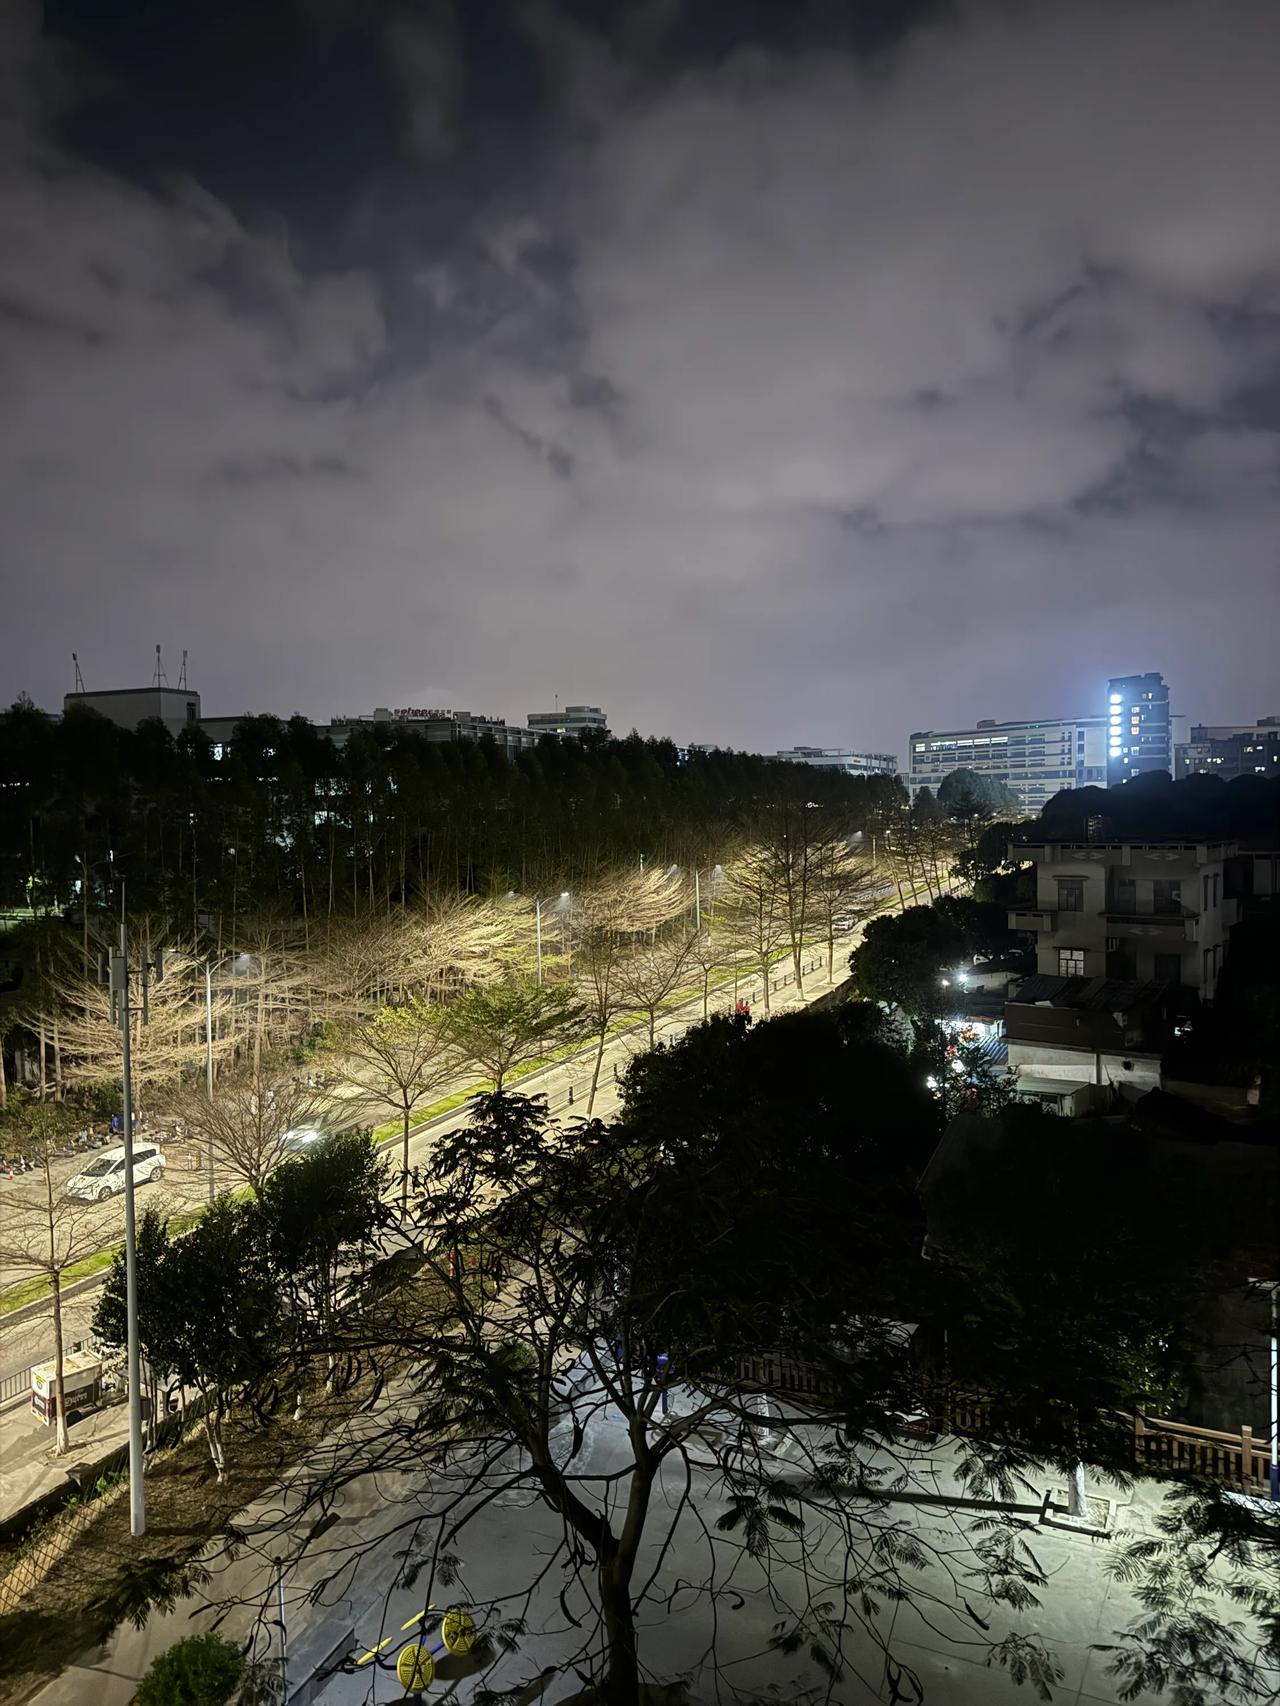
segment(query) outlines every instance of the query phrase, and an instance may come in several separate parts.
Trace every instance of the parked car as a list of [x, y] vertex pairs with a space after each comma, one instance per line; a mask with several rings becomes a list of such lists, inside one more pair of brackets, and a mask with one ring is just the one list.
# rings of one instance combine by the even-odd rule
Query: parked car
[[[65, 1194], [81, 1199], [103, 1201], [125, 1189], [125, 1150], [122, 1145], [101, 1152], [67, 1182]], [[134, 1148], [133, 1177], [135, 1186], [148, 1182], [158, 1182], [164, 1175], [166, 1160], [163, 1153], [156, 1145], [143, 1143]]]

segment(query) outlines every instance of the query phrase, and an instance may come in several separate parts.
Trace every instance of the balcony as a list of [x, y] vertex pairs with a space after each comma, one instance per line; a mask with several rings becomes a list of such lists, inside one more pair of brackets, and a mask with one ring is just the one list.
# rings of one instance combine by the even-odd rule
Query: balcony
[[1099, 915], [1106, 921], [1108, 935], [1118, 939], [1175, 942], [1198, 941], [1199, 914], [1184, 909], [1142, 912], [1129, 908], [1112, 908]]
[[1011, 909], [1009, 915], [1009, 926], [1013, 931], [1053, 933], [1057, 927], [1057, 912], [1053, 909], [1041, 908], [1024, 904]]

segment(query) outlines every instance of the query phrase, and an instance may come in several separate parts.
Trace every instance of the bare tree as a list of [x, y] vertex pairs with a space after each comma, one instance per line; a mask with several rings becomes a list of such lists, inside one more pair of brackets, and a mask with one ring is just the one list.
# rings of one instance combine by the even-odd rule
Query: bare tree
[[717, 914], [734, 958], [750, 967], [761, 976], [764, 1014], [770, 1013], [770, 982], [775, 960], [790, 944], [790, 922], [779, 888], [776, 858], [768, 848], [756, 847], [747, 851], [727, 869], [726, 891]]
[[597, 1045], [586, 1113], [592, 1115], [609, 1028], [626, 1006], [621, 973], [640, 937], [652, 934], [678, 916], [688, 904], [683, 884], [673, 872], [629, 872], [605, 875], [576, 894], [572, 920], [578, 985]]
[[289, 1154], [297, 1133], [315, 1129], [323, 1108], [316, 1095], [293, 1071], [250, 1062], [236, 1072], [224, 1074], [213, 1099], [209, 1100], [201, 1083], [188, 1082], [166, 1099], [166, 1109], [180, 1119], [187, 1135], [210, 1152], [216, 1165], [257, 1192], [265, 1179]]
[[[180, 946], [166, 950], [164, 981], [150, 983], [145, 1024], [136, 999], [131, 1031], [132, 1076], [136, 1094], [144, 1096], [176, 1083], [182, 1076], [204, 1068], [206, 1048], [206, 1014], [203, 962]], [[121, 1036], [106, 989], [74, 972], [63, 970], [52, 979], [48, 1003], [24, 1014], [24, 1024], [51, 1043], [57, 1037], [63, 1074], [72, 1083], [110, 1083], [121, 1075]], [[222, 986], [213, 1000], [215, 1020], [230, 1013], [232, 1002]], [[215, 1058], [225, 1058], [233, 1046], [230, 1037], [215, 1038]]]
[[64, 1275], [73, 1264], [98, 1250], [103, 1242], [100, 1218], [93, 1205], [67, 1196], [53, 1178], [53, 1159], [76, 1122], [70, 1110], [20, 1094], [9, 1111], [4, 1140], [35, 1164], [34, 1190], [11, 1187], [0, 1195], [0, 1260], [17, 1272], [43, 1276], [50, 1285], [53, 1333], [56, 1409], [56, 1452], [63, 1456], [68, 1449], [64, 1372], [65, 1354], [61, 1290]]
[[812, 857], [811, 915], [815, 929], [821, 929], [827, 945], [828, 983], [834, 980], [835, 940], [838, 930], [851, 926], [859, 914], [875, 903], [876, 882], [868, 856], [860, 848], [855, 850], [839, 829], [831, 828], [814, 846]]
[[414, 999], [405, 1005], [386, 1008], [346, 1029], [342, 1041], [351, 1070], [352, 1081], [372, 1099], [390, 1109], [402, 1122], [401, 1196], [406, 1202], [409, 1185], [409, 1146], [413, 1113], [456, 1076], [460, 1062], [459, 1052], [452, 1044], [446, 1010]]
[[619, 978], [619, 989], [623, 1004], [634, 1008], [646, 1016], [649, 1047], [655, 1046], [658, 1013], [700, 968], [698, 937], [681, 928], [672, 932], [659, 934], [649, 943], [642, 943], [623, 961]]

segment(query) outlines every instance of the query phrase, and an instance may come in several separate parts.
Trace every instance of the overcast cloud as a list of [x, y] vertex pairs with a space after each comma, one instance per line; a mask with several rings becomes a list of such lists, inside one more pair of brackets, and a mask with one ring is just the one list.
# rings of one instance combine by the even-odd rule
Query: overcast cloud
[[[354, 713], [382, 704], [447, 703], [519, 718], [559, 697], [604, 703], [617, 727], [772, 750], [801, 740], [904, 752], [912, 728], [1098, 708], [1107, 673], [1162, 668], [1179, 710], [1215, 722], [1280, 711], [1280, 100], [1280, 8], [1266, 0], [965, 6], [868, 63], [821, 44], [746, 49], [712, 65], [671, 51], [679, 6], [635, 6], [606, 43], [542, 0], [511, 10], [527, 53], [546, 64], [546, 102], [516, 125], [467, 120], [467, 69], [453, 7], [387, 7], [381, 27], [400, 159], [371, 168], [322, 243], [290, 232], [290, 208], [220, 196], [179, 156], [164, 177], [126, 176], [65, 140], [69, 118], [102, 71], [37, 36], [33, 14], [6, 11], [0, 266], [0, 690], [58, 707], [76, 648], [90, 687], [145, 681], [156, 640], [175, 666], [184, 645], [207, 712]], [[344, 8], [328, 0], [313, 28], [337, 28]]]

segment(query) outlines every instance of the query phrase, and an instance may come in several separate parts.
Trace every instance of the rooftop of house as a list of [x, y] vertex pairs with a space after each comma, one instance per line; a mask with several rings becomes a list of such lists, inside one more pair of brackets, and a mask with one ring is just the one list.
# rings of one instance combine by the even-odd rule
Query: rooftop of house
[[1114, 1013], [1162, 1005], [1176, 990], [1176, 986], [1164, 981], [1126, 981], [1101, 977], [1066, 977], [1035, 973], [1023, 980], [1011, 994], [1011, 1004], [1039, 1005]]

